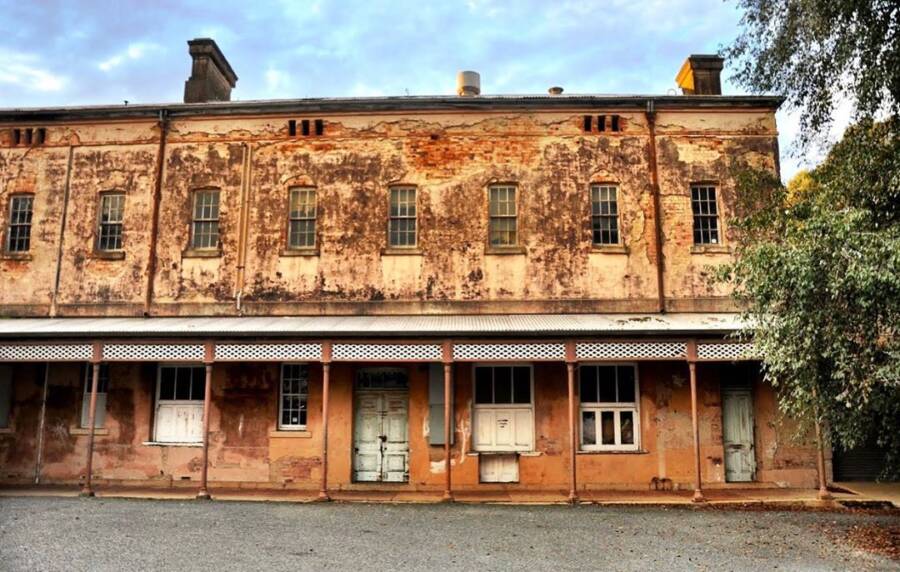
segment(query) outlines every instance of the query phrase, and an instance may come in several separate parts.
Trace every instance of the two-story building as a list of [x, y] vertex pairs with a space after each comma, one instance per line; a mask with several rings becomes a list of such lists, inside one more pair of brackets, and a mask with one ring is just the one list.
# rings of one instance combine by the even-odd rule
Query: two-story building
[[486, 490], [558, 492], [571, 500], [595, 490], [665, 488], [692, 491], [752, 482], [789, 487], [815, 487], [818, 473], [815, 440], [795, 438], [794, 424], [778, 415], [774, 390], [763, 382], [748, 345], [729, 339], [742, 325], [728, 290], [710, 281], [710, 269], [731, 259], [736, 164], [778, 168], [776, 97], [721, 96], [721, 58], [691, 55], [677, 77], [682, 95], [569, 95], [554, 87], [547, 95], [483, 95], [477, 73], [460, 73], [458, 95], [230, 102], [237, 77], [213, 40], [189, 41], [193, 65], [183, 104], [0, 109], [0, 483], [81, 484], [86, 494], [105, 484], [157, 487], [194, 486], [204, 497], [219, 487], [257, 487], [316, 491], [391, 490], [442, 494]]

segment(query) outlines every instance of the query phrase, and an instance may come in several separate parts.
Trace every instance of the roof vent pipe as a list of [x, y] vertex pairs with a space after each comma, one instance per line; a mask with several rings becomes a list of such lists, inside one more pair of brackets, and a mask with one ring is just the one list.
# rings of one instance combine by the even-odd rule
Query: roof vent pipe
[[548, 94], [556, 96], [556, 95], [560, 95], [562, 94], [564, 90], [562, 87], [558, 86], [553, 86], [548, 89]]
[[457, 75], [457, 94], [460, 96], [475, 96], [480, 95], [481, 91], [480, 86], [480, 75], [474, 71], [460, 71]]

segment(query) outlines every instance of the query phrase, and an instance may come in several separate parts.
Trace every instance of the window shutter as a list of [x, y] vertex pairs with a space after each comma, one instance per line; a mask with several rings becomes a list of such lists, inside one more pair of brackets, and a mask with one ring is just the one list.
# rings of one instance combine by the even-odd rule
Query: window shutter
[[[444, 445], [444, 380], [443, 365], [438, 363], [434, 363], [429, 365], [429, 439], [430, 445]], [[451, 417], [451, 446], [454, 442], [455, 429], [452, 415]]]

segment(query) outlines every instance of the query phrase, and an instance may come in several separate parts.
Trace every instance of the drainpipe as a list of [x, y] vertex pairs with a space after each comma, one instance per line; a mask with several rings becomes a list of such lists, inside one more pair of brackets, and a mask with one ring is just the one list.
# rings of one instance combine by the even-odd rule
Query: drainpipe
[[252, 157], [252, 148], [249, 143], [244, 142], [243, 148], [240, 205], [238, 245], [238, 260], [235, 291], [236, 307], [237, 312], [242, 314], [242, 301], [248, 244], [249, 210], [250, 181]]
[[63, 244], [67, 220], [67, 213], [69, 201], [70, 184], [73, 159], [73, 146], [69, 144], [68, 153], [67, 169], [66, 171], [62, 212], [56, 262], [56, 268], [54, 286], [52, 293], [49, 313], [49, 317], [53, 318], [57, 316], [57, 301], [61, 275], [61, 263], [63, 252]]
[[655, 122], [656, 114], [654, 101], [648, 98], [645, 112], [649, 133], [649, 160], [651, 191], [653, 198], [653, 214], [655, 226], [655, 248], [657, 276], [657, 291], [658, 295], [657, 308], [658, 313], [665, 313], [666, 309], [664, 287], [663, 233], [661, 216], [662, 216], [661, 202], [658, 175], [656, 140]]
[[40, 480], [42, 464], [44, 437], [44, 432], [46, 416], [46, 407], [48, 394], [49, 374], [49, 368], [50, 362], [44, 363], [44, 375], [41, 406], [39, 417], [37, 440], [37, 448], [35, 469], [34, 478], [34, 484], [40, 484]]
[[143, 310], [143, 316], [148, 317], [150, 313], [154, 287], [154, 281], [157, 268], [157, 244], [159, 228], [159, 216], [165, 161], [165, 151], [168, 126], [168, 117], [166, 109], [160, 109], [159, 114], [158, 125], [160, 130], [154, 190], [152, 201], [150, 239], [147, 272], [147, 282]]

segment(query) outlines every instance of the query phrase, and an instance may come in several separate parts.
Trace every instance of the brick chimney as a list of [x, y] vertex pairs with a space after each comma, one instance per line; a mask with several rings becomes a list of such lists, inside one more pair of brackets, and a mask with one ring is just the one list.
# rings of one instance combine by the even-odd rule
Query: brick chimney
[[685, 61], [676, 77], [676, 81], [684, 95], [722, 95], [720, 77], [724, 59], [716, 55], [691, 55]]
[[230, 101], [230, 94], [238, 79], [235, 73], [214, 40], [207, 38], [199, 38], [188, 41], [189, 51], [192, 58], [192, 69], [190, 78], [185, 82], [184, 103], [199, 103], [221, 101]]

